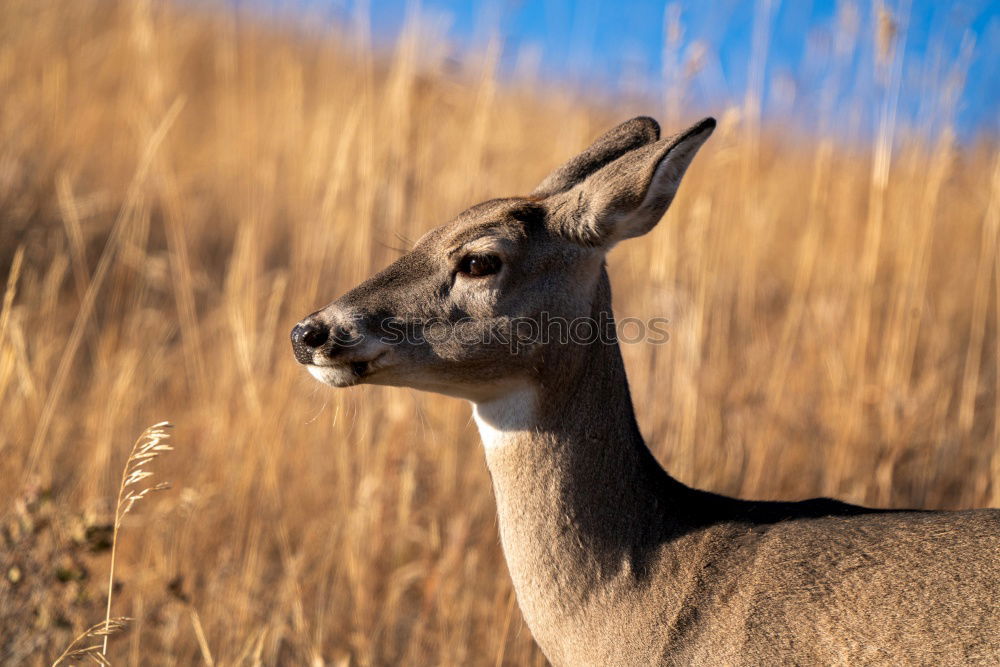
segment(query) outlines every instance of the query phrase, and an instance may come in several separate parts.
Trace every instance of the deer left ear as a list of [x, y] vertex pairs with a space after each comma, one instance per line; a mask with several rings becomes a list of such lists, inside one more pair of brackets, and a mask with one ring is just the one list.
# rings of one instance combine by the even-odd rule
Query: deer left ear
[[706, 118], [679, 134], [632, 150], [599, 169], [568, 190], [551, 196], [546, 201], [551, 223], [560, 234], [586, 245], [609, 248], [620, 241], [645, 234], [657, 224], [671, 204], [684, 174], [699, 149], [712, 133], [716, 125], [714, 118]]

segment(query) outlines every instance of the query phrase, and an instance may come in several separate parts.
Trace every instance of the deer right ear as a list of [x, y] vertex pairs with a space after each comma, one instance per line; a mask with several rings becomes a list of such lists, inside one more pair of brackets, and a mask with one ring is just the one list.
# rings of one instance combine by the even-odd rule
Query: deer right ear
[[659, 222], [674, 198], [683, 175], [701, 146], [713, 132], [717, 122], [711, 118], [705, 118], [678, 135], [644, 145], [627, 152], [589, 175], [575, 185], [546, 199], [549, 224], [557, 233], [584, 245], [609, 249], [619, 241], [647, 233]]
[[540, 183], [530, 195], [534, 197], [544, 198], [567, 190], [583, 180], [588, 176], [630, 151], [658, 140], [660, 135], [659, 125], [654, 119], [647, 117], [636, 117], [619, 125], [606, 133], [593, 142], [590, 147], [555, 170]]

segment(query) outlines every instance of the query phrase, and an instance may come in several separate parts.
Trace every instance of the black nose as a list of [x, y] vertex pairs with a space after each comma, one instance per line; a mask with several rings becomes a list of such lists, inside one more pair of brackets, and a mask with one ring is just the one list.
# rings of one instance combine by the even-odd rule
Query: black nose
[[313, 321], [297, 324], [291, 332], [292, 347], [296, 358], [300, 363], [307, 364], [312, 362], [313, 351], [326, 343], [329, 337], [329, 329], [326, 325]]

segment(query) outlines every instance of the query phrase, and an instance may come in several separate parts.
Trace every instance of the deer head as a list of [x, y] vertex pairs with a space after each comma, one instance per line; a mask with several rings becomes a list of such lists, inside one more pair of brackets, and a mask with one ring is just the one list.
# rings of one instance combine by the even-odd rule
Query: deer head
[[650, 232], [667, 210], [693, 157], [715, 127], [714, 119], [706, 118], [678, 135], [660, 140], [658, 123], [642, 116], [623, 123], [595, 141], [589, 148], [550, 174], [530, 195], [492, 200], [476, 205], [420, 238], [413, 249], [379, 273], [297, 324], [290, 335], [295, 356], [318, 380], [339, 388], [364, 383], [410, 387], [465, 398], [477, 403], [491, 400], [515, 387], [537, 381], [539, 374], [565, 365], [567, 345], [548, 341], [544, 333], [553, 321], [571, 322], [609, 309], [604, 266], [605, 255], [617, 242]]

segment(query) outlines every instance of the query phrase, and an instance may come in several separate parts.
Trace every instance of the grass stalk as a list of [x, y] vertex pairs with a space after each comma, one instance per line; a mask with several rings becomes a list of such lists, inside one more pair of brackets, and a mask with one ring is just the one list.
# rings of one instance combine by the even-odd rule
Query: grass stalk
[[[173, 426], [167, 422], [160, 422], [146, 429], [134, 443], [124, 467], [116, 501], [109, 572], [105, 623], [106, 627], [111, 621], [111, 612], [114, 582], [114, 577], [120, 531], [124, 517], [132, 510], [136, 503], [142, 500], [151, 493], [169, 488], [169, 483], [157, 483], [150, 486], [141, 486], [140, 483], [152, 478], [153, 472], [145, 468], [163, 453], [174, 449], [166, 442], [170, 436], [167, 430]], [[107, 655], [108, 635], [104, 633], [101, 650], [102, 657]]]

